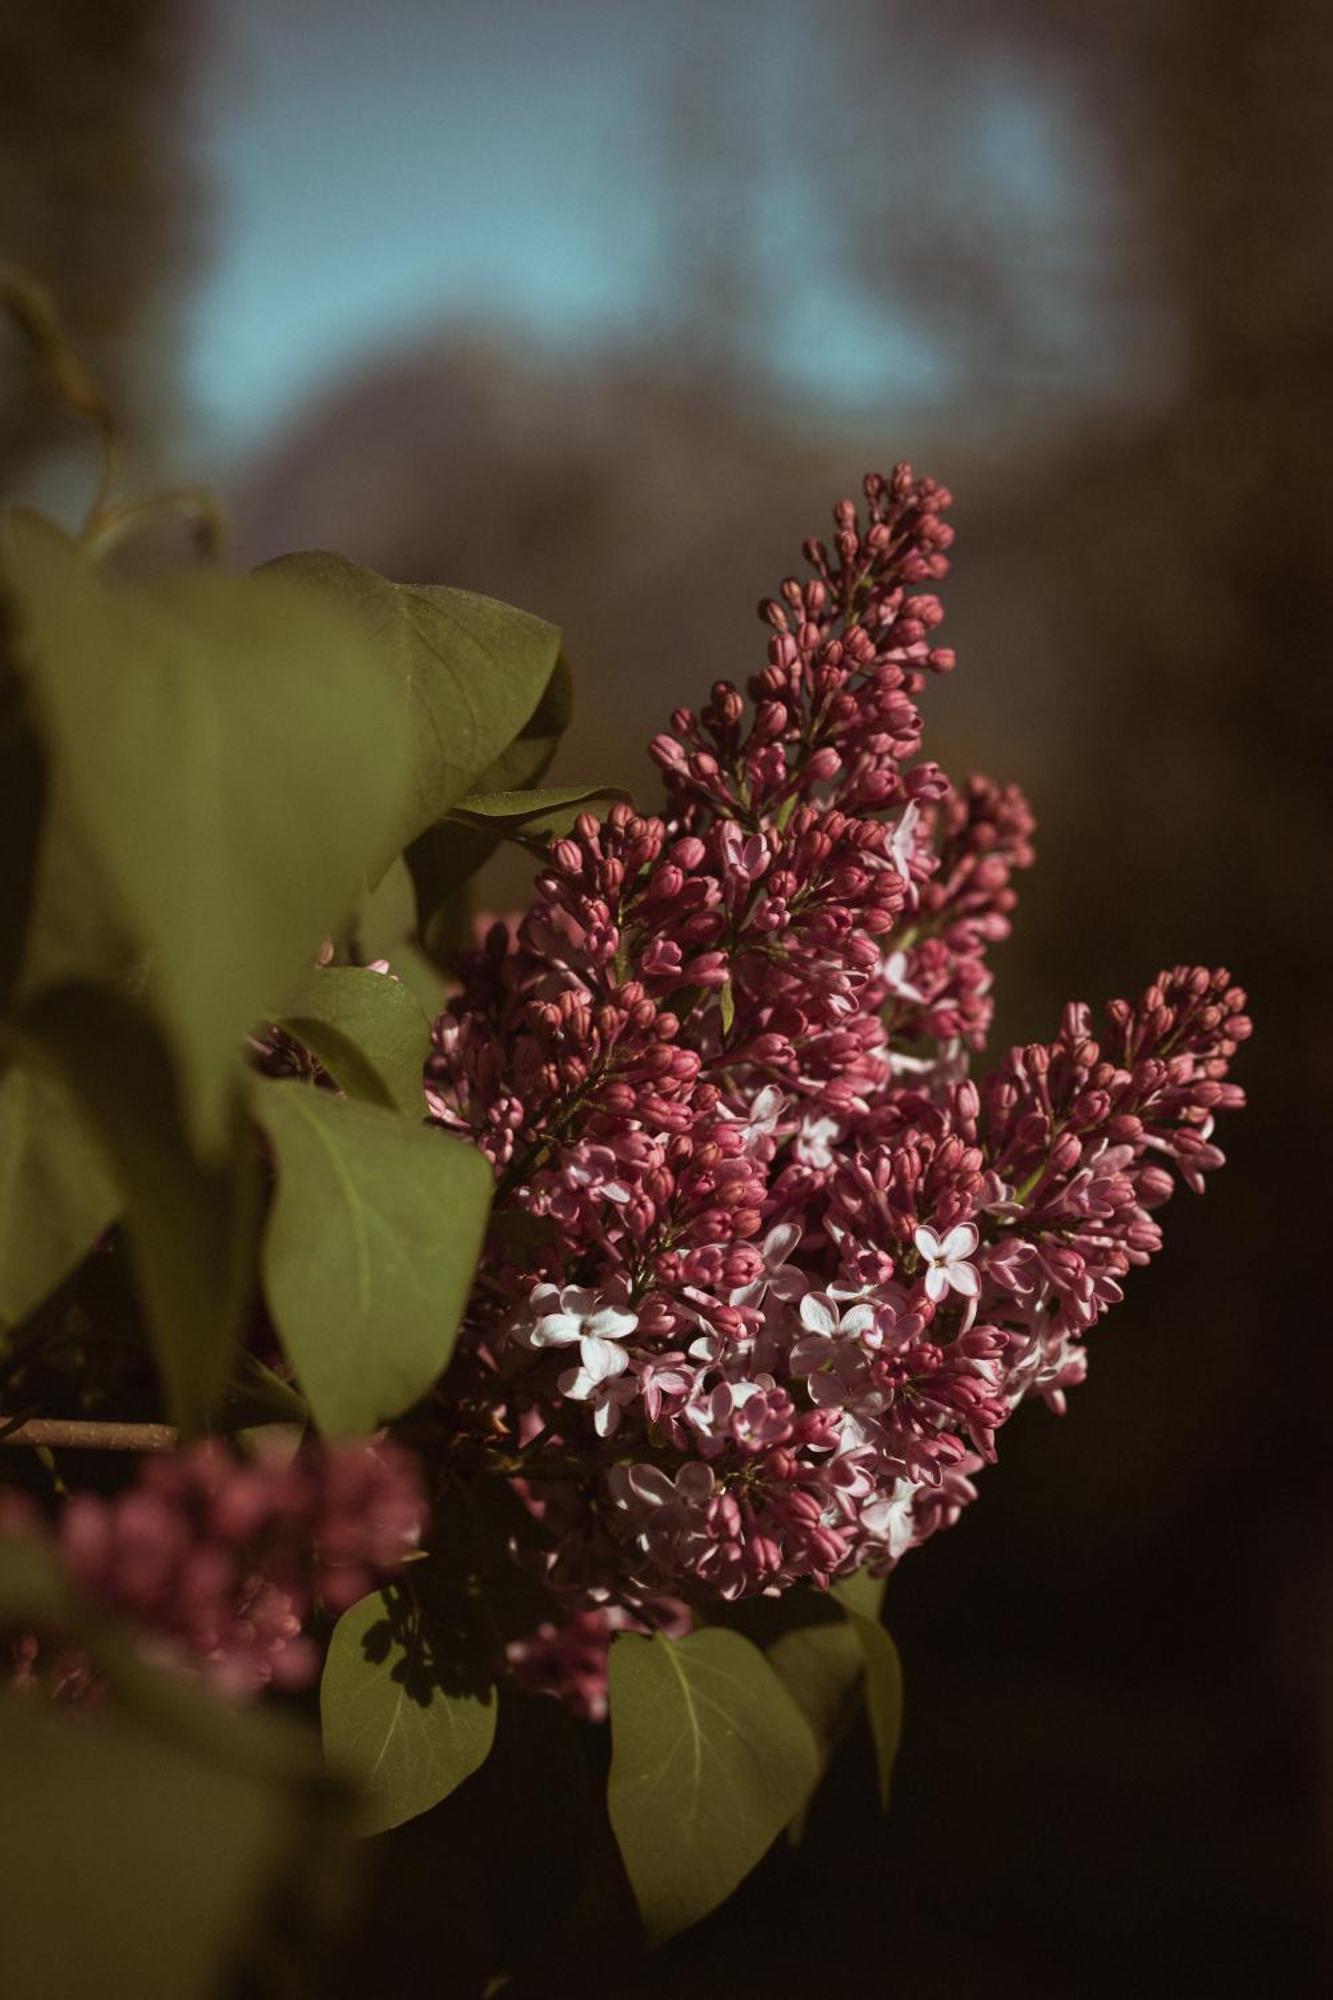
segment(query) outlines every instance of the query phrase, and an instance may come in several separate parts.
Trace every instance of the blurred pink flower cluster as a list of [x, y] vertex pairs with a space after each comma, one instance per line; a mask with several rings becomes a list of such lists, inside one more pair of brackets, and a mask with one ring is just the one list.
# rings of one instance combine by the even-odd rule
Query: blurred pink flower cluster
[[[679, 708], [651, 748], [668, 791], [661, 816], [618, 805], [555, 841], [522, 921], [495, 925], [461, 965], [462, 987], [437, 1025], [428, 1094], [437, 1120], [485, 1148], [499, 1179], [493, 1229], [450, 1388], [460, 1437], [513, 1437], [524, 1482], [555, 1538], [548, 1580], [576, 1606], [639, 1610], [660, 1594], [727, 1599], [889, 1566], [961, 1511], [1015, 1406], [1035, 1394], [1057, 1409], [1085, 1369], [1084, 1337], [1161, 1243], [1157, 1213], [1180, 1176], [1193, 1188], [1223, 1159], [1212, 1139], [1214, 1115], [1243, 1101], [1226, 1069], [1250, 1025], [1227, 972], [1177, 966], [1103, 1015], [1070, 1004], [1052, 1041], [1014, 1049], [977, 1081], [968, 1072], [992, 1019], [988, 949], [1008, 933], [1015, 871], [1032, 862], [1032, 817], [1019, 791], [976, 777], [957, 789], [920, 752], [919, 692], [954, 659], [932, 643], [942, 610], [930, 587], [947, 572], [949, 494], [905, 467], [865, 480], [866, 509], [840, 504], [832, 544], [805, 544], [811, 574], [763, 605], [768, 658], [744, 691], [719, 681], [701, 713]], [[606, 1636], [583, 1621], [560, 1642], [574, 1655]]]
[[[208, 1442], [143, 1461], [134, 1483], [111, 1499], [80, 1491], [65, 1502], [53, 1533], [62, 1568], [88, 1597], [135, 1620], [145, 1651], [166, 1663], [191, 1665], [227, 1695], [248, 1698], [267, 1686], [292, 1689], [310, 1684], [318, 1671], [320, 1650], [304, 1628], [316, 1604], [339, 1613], [395, 1569], [418, 1544], [428, 1508], [416, 1461], [392, 1442], [378, 1441], [241, 1459], [220, 1443]], [[11, 1678], [20, 1685], [39, 1680], [53, 1692], [87, 1692], [87, 1662], [24, 1634], [11, 1647]], [[39, 1515], [11, 1492], [0, 1515], [0, 1532], [42, 1531]]]

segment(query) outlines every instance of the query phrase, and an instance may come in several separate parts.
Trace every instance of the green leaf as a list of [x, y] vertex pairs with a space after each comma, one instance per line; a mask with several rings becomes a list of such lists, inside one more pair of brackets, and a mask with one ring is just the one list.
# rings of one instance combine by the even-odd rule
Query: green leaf
[[887, 1809], [890, 1800], [891, 1780], [901, 1737], [903, 1702], [903, 1677], [900, 1659], [894, 1641], [877, 1619], [849, 1608], [848, 1615], [862, 1649], [865, 1662], [865, 1698], [874, 1744], [881, 1809]]
[[723, 1036], [729, 1035], [735, 1019], [735, 997], [732, 982], [728, 979], [719, 992], [720, 1016]]
[[398, 585], [334, 553], [310, 552], [286, 556], [264, 566], [259, 574], [301, 578], [352, 614], [373, 641], [411, 725], [415, 747], [412, 773], [403, 790], [393, 834], [379, 856], [381, 867], [443, 815], [507, 749], [532, 718], [555, 671], [559, 650], [559, 632], [547, 622], [486, 597], [446, 587]]
[[[478, 821], [465, 823], [455, 820], [428, 829], [412, 843], [406, 855], [416, 899], [418, 937], [428, 958], [441, 965], [465, 941], [469, 914], [465, 886], [501, 844], [501, 832]], [[474, 793], [491, 794], [520, 791], [536, 786], [553, 759], [572, 712], [572, 672], [561, 653], [535, 711], [522, 731], [470, 788]]]
[[865, 1662], [865, 1698], [875, 1751], [881, 1808], [888, 1809], [892, 1773], [901, 1737], [903, 1698], [903, 1674], [895, 1643], [880, 1622], [887, 1578], [862, 1569], [834, 1584], [831, 1594], [847, 1613]]
[[392, 1828], [438, 1804], [486, 1760], [494, 1738], [497, 1712], [493, 1684], [446, 1689], [411, 1608], [409, 1594], [402, 1589], [375, 1593], [354, 1604], [339, 1620], [330, 1643], [321, 1684], [320, 1705], [326, 1755], [334, 1765], [359, 1778], [368, 1800], [362, 1830], [370, 1835]]
[[412, 1405], [438, 1377], [449, 1357], [482, 1245], [493, 1185], [490, 1165], [468, 1144], [376, 1106], [357, 1103], [300, 1083], [255, 1080], [253, 1110], [274, 1144], [279, 1178], [263, 1251], [264, 1284], [275, 1324], [320, 1429], [326, 1436], [363, 1435]]
[[417, 907], [414, 883], [404, 856], [395, 860], [374, 890], [367, 895], [352, 926], [360, 962], [385, 959], [432, 1022], [443, 1009], [446, 991], [439, 971], [417, 944]]
[[766, 1648], [766, 1657], [804, 1715], [825, 1760], [855, 1709], [865, 1663], [860, 1641], [846, 1618], [836, 1622], [815, 1624], [786, 1631]]
[[416, 897], [418, 933], [423, 950], [432, 963], [447, 968], [451, 955], [467, 942], [473, 902], [468, 892], [469, 882], [501, 844], [503, 835], [480, 824], [445, 820], [415, 841], [405, 855]]
[[0, 1700], [0, 1750], [7, 1800], [0, 1818], [0, 1866], [5, 1882], [5, 1961], [14, 1991], [78, 2000], [103, 2000], [108, 1991], [150, 1995], [159, 2000], [212, 2000], [241, 1955], [255, 1948], [265, 1902], [285, 1889], [309, 1837], [304, 1817], [272, 1787], [206, 1763], [135, 1722], [107, 1712], [88, 1719], [10, 1695]]
[[451, 816], [468, 823], [481, 822], [498, 825], [508, 835], [521, 834], [525, 839], [566, 833], [582, 812], [616, 802], [629, 802], [629, 794], [618, 787], [575, 786], [540, 790], [508, 790], [468, 793], [451, 810]]
[[[861, 1646], [846, 1617], [840, 1612], [827, 1621], [790, 1626], [765, 1646], [765, 1656], [806, 1717], [817, 1744], [822, 1779], [837, 1747], [860, 1713], [864, 1663]], [[794, 1847], [803, 1837], [810, 1800], [788, 1826], [788, 1839]], [[827, 1598], [815, 1601], [831, 1611]]]
[[479, 775], [470, 789], [481, 792], [527, 789], [536, 786], [549, 768], [573, 714], [573, 675], [566, 657], [560, 653], [539, 702], [525, 725], [486, 770]]
[[226, 1143], [218, 1154], [200, 1158], [187, 1132], [177, 1073], [155, 1025], [119, 993], [82, 986], [47, 993], [29, 1009], [24, 1028], [59, 1062], [73, 1089], [81, 1118], [94, 1134], [122, 1192], [126, 1235], [172, 1417], [188, 1434], [200, 1431], [213, 1413], [230, 1374], [241, 1327], [252, 1300], [261, 1189], [258, 1158], [244, 1111], [245, 1074], [235, 1056], [229, 1066]]
[[119, 1213], [120, 1196], [98, 1145], [91, 1139], [65, 1084], [37, 1068], [15, 1065], [0, 1078], [0, 1321], [17, 1324], [45, 1299], [82, 1258]]
[[678, 1641], [621, 1634], [614, 1642], [609, 1665], [613, 1754], [608, 1793], [609, 1815], [651, 1944], [658, 1944], [707, 1914], [727, 1897], [759, 1860], [808, 1795], [818, 1777], [816, 1746], [800, 1711], [758, 1649], [734, 1632], [711, 1627]]
[[181, 1075], [184, 1124], [201, 1152], [218, 1152], [230, 1127], [233, 1053], [263, 1009], [281, 1004], [294, 977], [314, 959], [323, 936], [343, 926], [366, 879], [366, 868], [392, 841], [411, 753], [402, 706], [357, 622], [292, 582], [197, 571], [144, 588], [111, 579], [51, 525], [29, 515], [7, 516], [0, 556], [17, 623], [17, 652], [48, 763], [49, 788], [33, 922], [19, 1002], [70, 981], [105, 983], [136, 961], [146, 967], [145, 1001], [165, 1033]]
[[244, 1440], [246, 1433], [256, 1434], [262, 1431], [294, 1430], [300, 1436], [309, 1420], [309, 1412], [304, 1399], [293, 1385], [252, 1354], [243, 1353], [221, 1399], [218, 1414], [218, 1426], [229, 1434]]
[[872, 1575], [867, 1569], [860, 1569], [841, 1579], [832, 1586], [830, 1595], [849, 1612], [857, 1612], [876, 1621], [881, 1613], [887, 1582], [887, 1575]]
[[381, 973], [354, 967], [327, 967], [305, 973], [284, 1009], [278, 1024], [304, 1044], [349, 1096], [410, 1114], [425, 1116], [423, 1071], [430, 1047], [430, 1025], [417, 1001], [402, 983]]
[[102, 2000], [111, 1991], [155, 1996], [153, 2000], [209, 2000], [244, 1970], [256, 1970], [278, 1945], [270, 1912], [278, 1905], [325, 1918], [346, 1893], [348, 1802], [321, 1774], [304, 1732], [272, 1715], [241, 1712], [202, 1693], [182, 1676], [145, 1666], [131, 1637], [72, 1599], [44, 1549], [13, 1541], [0, 1550], [0, 1625], [57, 1633], [86, 1649], [109, 1680], [114, 1698], [81, 1715], [29, 1698], [0, 1695], [0, 1877], [5, 1883], [4, 1955], [7, 1987], [68, 2000]]

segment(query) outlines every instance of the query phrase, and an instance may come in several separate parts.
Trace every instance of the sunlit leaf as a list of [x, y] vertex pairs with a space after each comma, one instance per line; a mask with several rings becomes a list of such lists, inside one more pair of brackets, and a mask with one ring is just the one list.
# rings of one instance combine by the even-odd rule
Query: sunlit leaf
[[613, 1752], [608, 1798], [611, 1821], [651, 1944], [660, 1942], [707, 1914], [725, 1899], [759, 1860], [808, 1795], [819, 1774], [815, 1742], [800, 1711], [760, 1652], [736, 1633], [711, 1627], [679, 1641], [622, 1634], [613, 1643], [609, 1672]]
[[323, 935], [343, 925], [365, 881], [366, 866], [390, 840], [410, 761], [405, 715], [358, 623], [292, 582], [198, 572], [135, 588], [108, 578], [50, 523], [13, 513], [6, 520], [0, 554], [16, 622], [16, 648], [50, 771], [34, 919], [19, 1001], [69, 981], [104, 982], [135, 961], [146, 967], [145, 1001], [161, 1024], [181, 1073], [184, 1120], [200, 1151], [220, 1148], [228, 1121], [232, 1054], [263, 1009], [281, 1003], [294, 976], [314, 959]]
[[264, 1284], [275, 1324], [320, 1429], [330, 1436], [362, 1435], [411, 1406], [438, 1377], [449, 1357], [483, 1241], [492, 1188], [492, 1170], [482, 1154], [461, 1141], [377, 1106], [352, 1102], [302, 1083], [257, 1081], [253, 1109], [275, 1147], [278, 1181], [263, 1252]]
[[404, 1112], [425, 1116], [423, 1069], [430, 1047], [430, 1028], [419, 1004], [403, 984], [378, 972], [354, 967], [331, 967], [307, 971], [293, 992], [278, 1022], [316, 1057], [349, 1096]]
[[120, 1196], [100, 1147], [92, 1140], [67, 1087], [55, 1076], [26, 1065], [14, 1065], [0, 1079], [0, 1320], [14, 1325], [40, 1304], [87, 1252], [119, 1212]]
[[345, 1612], [332, 1635], [321, 1684], [320, 1701], [325, 1750], [332, 1765], [358, 1778], [367, 1797], [363, 1831], [383, 1832], [437, 1805], [484, 1762], [494, 1739], [497, 1712], [494, 1687], [489, 1682], [458, 1684], [448, 1660], [438, 1661], [403, 1588], [371, 1594]]
[[11, 1696], [0, 1699], [0, 1746], [5, 1804], [0, 1814], [0, 1865], [5, 1885], [5, 1964], [15, 1992], [61, 1996], [61, 2000], [103, 2000], [109, 1991], [154, 1995], [156, 2000], [210, 2000], [237, 1959], [254, 1946], [262, 1911], [301, 1855], [304, 1821], [272, 1787], [199, 1760], [180, 1746], [115, 1713], [86, 1718]]
[[553, 675], [559, 652], [559, 632], [544, 621], [484, 596], [440, 586], [396, 584], [334, 553], [315, 551], [286, 556], [264, 566], [259, 575], [292, 577], [314, 586], [353, 617], [374, 644], [411, 728], [414, 744], [412, 772], [401, 794], [394, 830], [378, 858], [381, 867], [440, 818], [478, 780], [530, 722]]

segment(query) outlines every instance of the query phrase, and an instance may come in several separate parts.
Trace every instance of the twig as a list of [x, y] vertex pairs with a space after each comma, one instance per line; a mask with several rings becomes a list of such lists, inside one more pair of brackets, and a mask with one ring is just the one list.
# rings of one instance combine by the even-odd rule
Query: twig
[[115, 415], [71, 340], [49, 292], [30, 272], [0, 265], [0, 309], [26, 343], [54, 395], [72, 412], [92, 426], [99, 440], [100, 460], [98, 483], [89, 514], [90, 524], [99, 518], [107, 506], [115, 481], [119, 434]]
[[6, 1420], [0, 1414], [0, 1445], [95, 1450], [158, 1452], [175, 1449], [179, 1442], [178, 1432], [173, 1426], [151, 1423], [104, 1422], [92, 1420], [29, 1418], [6, 1429]]

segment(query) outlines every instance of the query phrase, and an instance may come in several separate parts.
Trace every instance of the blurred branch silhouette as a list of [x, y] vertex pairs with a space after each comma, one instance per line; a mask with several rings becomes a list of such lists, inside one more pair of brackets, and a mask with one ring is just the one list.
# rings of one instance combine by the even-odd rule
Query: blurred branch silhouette
[[[0, 3], [0, 261], [33, 273], [47, 288], [77, 349], [130, 434], [145, 440], [171, 416], [171, 305], [196, 252], [193, 226], [199, 180], [180, 143], [181, 99], [187, 76], [196, 9], [165, 0], [51, 0]], [[31, 368], [9, 327], [0, 328], [0, 488], [8, 488], [42, 452], [76, 440], [69, 413], [34, 391]]]

